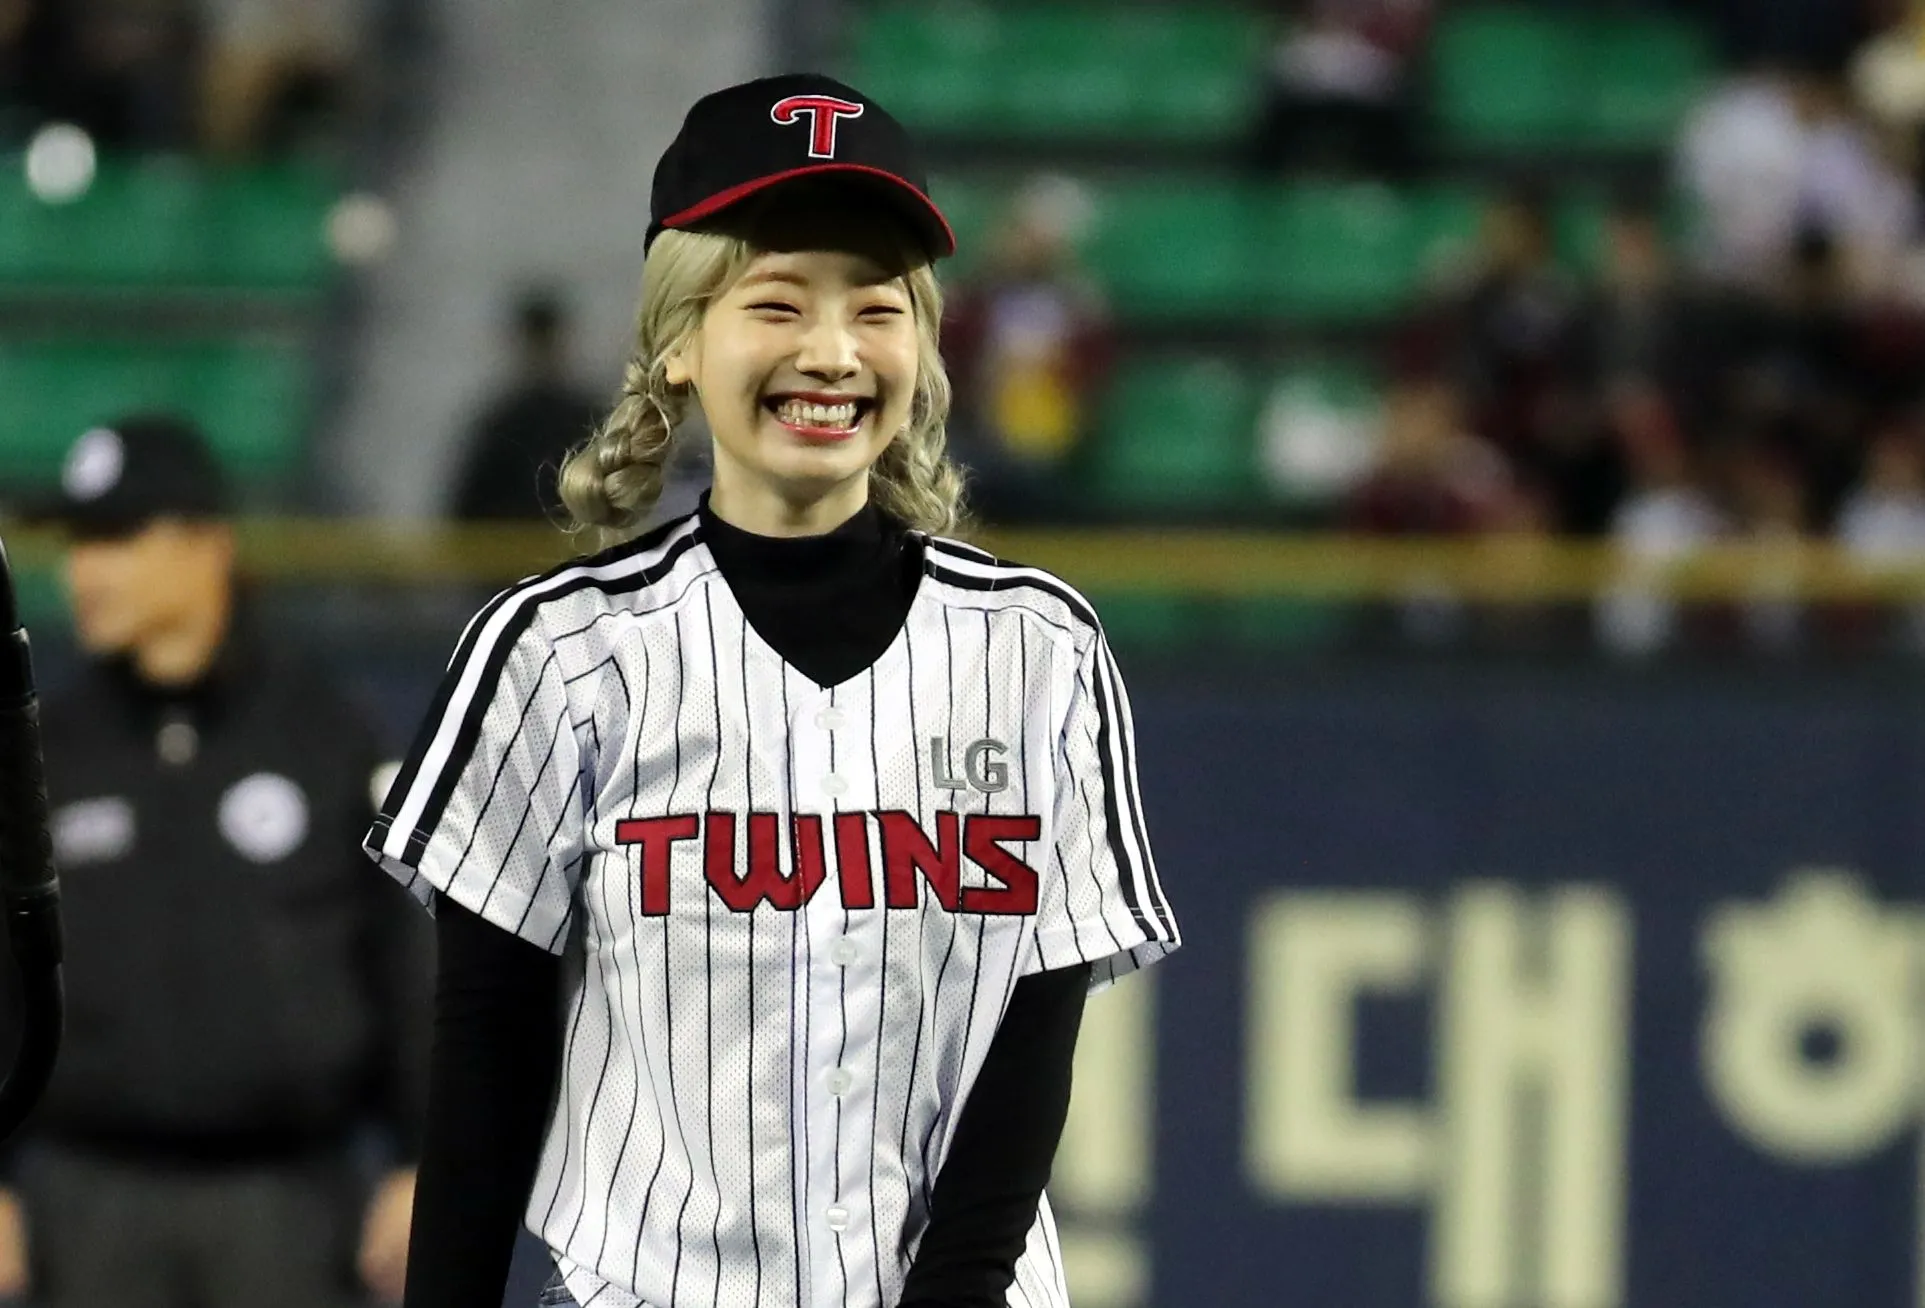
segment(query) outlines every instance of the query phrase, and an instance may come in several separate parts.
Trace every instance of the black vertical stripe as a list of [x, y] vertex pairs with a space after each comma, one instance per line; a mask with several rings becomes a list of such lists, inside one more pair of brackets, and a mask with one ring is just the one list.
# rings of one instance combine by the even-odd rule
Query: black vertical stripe
[[[759, 1099], [756, 1082], [755, 1031], [760, 1024], [754, 989], [760, 961], [755, 947], [756, 913], [750, 913], [748, 924], [748, 1011], [756, 1017], [748, 1023], [748, 1045], [747, 1130], [750, 1186], [748, 1195], [752, 1244], [755, 1258], [754, 1308], [760, 1308], [764, 1267], [757, 1202], [758, 1180], [756, 1173], [755, 1106]], [[755, 771], [756, 757], [753, 740], [756, 707], [753, 701], [749, 671], [747, 623], [744, 618], [738, 621], [739, 650], [744, 734], [744, 771], [747, 812], [755, 812]], [[720, 1273], [718, 1267], [717, 1298], [719, 1304]]]
[[[577, 1101], [572, 1089], [575, 1073], [574, 1053], [582, 1019], [586, 1009], [589, 989], [584, 973], [584, 981], [577, 994], [573, 1013], [563, 1045], [563, 1080], [560, 1090], [556, 1115], [562, 1124], [563, 1153], [556, 1171], [554, 1187], [541, 1220], [541, 1233], [545, 1238], [557, 1203], [563, 1190], [571, 1159], [574, 1130], [566, 1108]], [[591, 716], [590, 724], [597, 755], [600, 751], [599, 725]], [[609, 1050], [613, 1048], [611, 1039], [605, 1049], [601, 1076], [606, 1074]], [[597, 797], [591, 791], [589, 829], [594, 825], [593, 807]], [[601, 1078], [598, 1074], [595, 1096], [599, 1095]]]
[[[792, 1148], [796, 1120], [796, 1084], [798, 1071], [806, 1068], [806, 1049], [797, 1046], [798, 981], [801, 953], [799, 946], [803, 914], [791, 914], [789, 1030], [790, 1063], [787, 1072], [791, 1142], [791, 1189], [796, 1281], [797, 1308], [809, 1303], [804, 1287], [805, 1254], [807, 1235], [804, 1213], [807, 1199], [808, 1158], [805, 1147], [799, 1159]], [[788, 692], [788, 670], [785, 664], [777, 664], [783, 708], [785, 768], [784, 784], [789, 818], [793, 821], [795, 805], [794, 776], [794, 738]]]
[[[838, 1005], [840, 1025], [840, 1040], [835, 1069], [839, 1070], [845, 1065], [848, 1042], [848, 1011], [847, 966], [838, 967]], [[844, 1095], [835, 1095], [835, 1120], [833, 1194], [839, 1203], [842, 1197], [841, 1155]], [[849, 1288], [848, 1266], [841, 1232], [835, 1232], [835, 1244], [838, 1266], [843, 1285], [843, 1296], [846, 1301]], [[826, 733], [829, 739], [829, 765], [831, 774], [837, 774], [836, 734], [832, 729]], [[850, 912], [845, 903], [842, 914], [844, 937], [849, 933]], [[832, 814], [840, 812], [840, 799], [831, 795]], [[831, 708], [836, 707], [836, 689], [832, 686], [829, 690]], [[834, 831], [833, 819], [829, 826]]]
[[[684, 1160], [689, 1161], [680, 1105], [675, 1086], [676, 1053], [673, 1038], [672, 946], [674, 935], [671, 916], [660, 917], [662, 940], [662, 1010], [665, 1020], [663, 1061], [666, 1066], [670, 1116], [674, 1117]], [[674, 699], [674, 760], [673, 779], [664, 813], [673, 814], [677, 807], [675, 797], [683, 773], [681, 711], [686, 698], [688, 645], [682, 630], [683, 609], [677, 609], [675, 616], [676, 637], [674, 647], [677, 684]], [[631, 1283], [638, 1279], [642, 1232], [649, 1230], [648, 1216], [667, 1153], [666, 1126], [662, 1130], [662, 1147], [646, 1190], [631, 1269]], [[631, 905], [638, 891], [631, 885]], [[678, 1255], [680, 1231], [677, 1235]]]
[[[1042, 1214], [1039, 1210], [1039, 1222], [1043, 1234], [1045, 1251], [1048, 1258], [1051, 1271], [1050, 1285], [1053, 1293], [1055, 1287], [1064, 1282], [1066, 1274], [1053, 1212], [1051, 1212], [1048, 1220], [1041, 1220]], [[1042, 1203], [1047, 1204], [1046, 1194]]]
[[[872, 1229], [872, 1251], [878, 1304], [887, 1303], [882, 1274], [883, 1245], [880, 1239], [876, 1179], [876, 1143], [880, 1138], [880, 1113], [882, 1090], [882, 1054], [886, 1035], [889, 967], [889, 915], [885, 903], [881, 916], [881, 939], [878, 984], [874, 1071], [871, 1083], [872, 1124], [870, 1133], [868, 1205]], [[878, 811], [891, 807], [889, 798], [882, 794], [882, 772], [879, 759], [878, 726], [881, 710], [876, 672], [873, 664], [869, 670], [869, 725], [871, 770], [875, 783], [875, 798]], [[904, 634], [905, 647], [909, 639], [909, 624], [905, 623]], [[872, 872], [876, 860], [869, 860]]]
[[[714, 973], [712, 942], [713, 900], [705, 885], [701, 897], [704, 913], [704, 953], [705, 1011], [710, 1015], [705, 1027], [705, 1097], [707, 1108], [708, 1148], [715, 1190], [719, 1196], [720, 1187], [714, 1147], [714, 1086], [713, 1051]], [[705, 792], [704, 810], [713, 811], [715, 786], [720, 771], [723, 737], [720, 709], [719, 658], [716, 648], [713, 620], [713, 588], [704, 590], [705, 623], [708, 631], [707, 649], [712, 663], [710, 685], [715, 712], [711, 774]], [[694, 1160], [688, 1154], [684, 1136], [684, 1155], [689, 1171], [688, 1184], [676, 1218], [676, 1254], [671, 1275], [671, 1303], [678, 1296], [680, 1271], [686, 1247], [682, 1237], [687, 1212], [696, 1184]], [[719, 1205], [715, 1240], [716, 1274], [720, 1276]], [[664, 997], [672, 1005], [672, 996], [665, 978]], [[679, 1124], [681, 1116], [678, 1099], [676, 1116]], [[674, 1065], [671, 1037], [671, 1078]]]
[[[445, 892], [452, 895], [454, 885], [468, 865], [468, 857], [498, 793], [502, 775], [526, 726], [529, 715], [539, 694], [540, 685], [555, 657], [551, 652], [540, 668], [518, 713], [516, 728], [505, 744], [491, 779], [490, 786], [470, 825], [462, 851], [449, 875]], [[492, 882], [488, 889], [492, 892]]]
[[[905, 1084], [903, 1118], [898, 1153], [905, 1171], [905, 1181], [913, 1184], [914, 1178], [906, 1176], [909, 1157], [910, 1119], [915, 1100], [926, 1014], [929, 1004], [918, 1002], [916, 1009], [916, 1029]], [[908, 705], [911, 734], [912, 775], [915, 781], [917, 821], [926, 823], [929, 817], [922, 784], [921, 764], [922, 738], [917, 711], [915, 667], [913, 634], [905, 646], [908, 669]], [[917, 973], [921, 975], [927, 956], [927, 916], [919, 911], [917, 917], [918, 938], [916, 948]], [[883, 911], [888, 914], [885, 894]]]
[[1102, 777], [1102, 796], [1106, 820], [1106, 832], [1117, 873], [1116, 882], [1134, 920], [1141, 925], [1152, 925], [1153, 919], [1140, 901], [1135, 884], [1134, 858], [1129, 849], [1120, 809], [1123, 800], [1120, 759], [1115, 740], [1114, 711], [1098, 665], [1101, 653], [1092, 646], [1090, 661], [1090, 679], [1097, 716], [1097, 755]]
[[[1020, 790], [1014, 811], [1019, 814], [1031, 813], [1025, 727], [1029, 708], [1028, 687], [1032, 684], [1029, 673], [1026, 636], [1027, 622], [1018, 617], [1016, 624], [1018, 636], [1018, 674], [1017, 683], [1022, 690], [1013, 727], [1017, 753], [1015, 774], [1019, 779]], [[1002, 1000], [997, 1010], [999, 1017], [1006, 1014], [1023, 961], [1020, 934], [1012, 932], [1017, 938], [1010, 943], [1010, 966]], [[1027, 865], [1031, 857], [1030, 842], [1026, 840], [1023, 844], [1023, 859]], [[1034, 929], [1034, 919], [1030, 919], [1029, 928]]]
[[[546, 1235], [568, 1178], [568, 1161], [577, 1136], [565, 1108], [555, 1113], [562, 1121], [562, 1160], [554, 1172], [554, 1191], [549, 1198], [549, 1205], [541, 1217], [541, 1234]], [[608, 1073], [608, 1063], [614, 1054], [614, 1011], [608, 1001], [608, 982], [604, 960], [598, 957], [595, 965], [603, 987], [604, 1018], [608, 1024], [608, 1037], [603, 1045], [603, 1064], [595, 1080], [595, 1089], [589, 1098], [590, 1109], [585, 1123], [596, 1121], [593, 1106], [599, 1099]], [[576, 997], [576, 1014], [562, 1046], [568, 1065], [568, 1081], [574, 1081], [576, 1042], [581, 1031], [581, 1020], [589, 1002], [587, 975], [584, 968], [579, 993]], [[586, 795], [589, 802], [583, 847], [592, 842], [596, 824], [601, 823], [601, 788], [592, 785]], [[628, 689], [628, 676], [622, 675], [622, 663], [610, 658], [618, 686], [622, 689], [622, 720], [626, 721], [635, 709], [635, 700]], [[582, 901], [588, 900], [585, 890], [589, 876], [606, 879], [606, 865], [583, 865]], [[591, 715], [588, 730], [595, 741], [595, 758], [602, 759], [601, 722]], [[585, 913], [588, 936], [600, 936], [593, 913]], [[565, 1106], [576, 1103], [576, 1098], [564, 1084], [560, 1101]], [[584, 1155], [580, 1165], [583, 1170], [583, 1193], [587, 1188], [587, 1159]], [[648, 695], [646, 685], [642, 695]], [[583, 1132], [590, 1128], [583, 1124]]]
[[[944, 687], [946, 696], [946, 740], [954, 741], [956, 704], [955, 665], [956, 646], [950, 608], [944, 608], [946, 654]], [[943, 913], [949, 924], [949, 941], [933, 987], [934, 997], [929, 1005], [935, 1030], [941, 1031], [940, 1012], [946, 976], [961, 929], [960, 915]], [[944, 1121], [945, 1112], [940, 1108], [932, 1118], [919, 1149], [926, 1210], [932, 1200], [935, 1176], [931, 1161], [931, 1151], [937, 1130]], [[939, 903], [933, 911], [917, 885], [921, 915], [925, 919], [943, 910]], [[940, 1090], [941, 1058], [938, 1049], [932, 1074]], [[948, 810], [955, 811], [956, 791], [948, 791]], [[962, 1057], [967, 1055], [968, 1037], [966, 1029], [962, 1046]], [[932, 1034], [932, 1050], [936, 1040]], [[953, 1105], [948, 1112], [953, 1116]]]
[[[1096, 872], [1098, 858], [1095, 833], [1097, 826], [1095, 808], [1090, 796], [1086, 777], [1079, 771], [1076, 777], [1076, 786], [1085, 815], [1084, 829], [1089, 851], [1082, 863], [1096, 891], [1097, 919], [1110, 939], [1113, 952], [1121, 952], [1123, 947], [1108, 919], [1111, 897]], [[1091, 752], [1097, 749], [1093, 725], [1084, 722], [1084, 734]]]
[[[975, 914], [979, 937], [972, 965], [969, 969], [969, 991], [959, 1055], [959, 1071], [969, 1064], [983, 970], [986, 961], [987, 915]], [[982, 654], [984, 737], [992, 737], [994, 733], [991, 711], [993, 696], [992, 673], [992, 639], [989, 613], [984, 609]], [[954, 739], [954, 670], [952, 666], [952, 686], [951, 745]], [[984, 813], [993, 809], [994, 794], [985, 793], [983, 797]], [[953, 929], [959, 933], [963, 925], [959, 909]], [[967, 792], [952, 791], [952, 808], [956, 797]], [[949, 1124], [953, 1126], [957, 1114], [952, 1111]], [[952, 632], [952, 658], [954, 649]]]
[[1164, 939], [1174, 942], [1177, 937], [1173, 916], [1163, 898], [1151, 854], [1138, 783], [1133, 725], [1130, 720], [1120, 673], [1106, 642], [1099, 642], [1097, 652], [1114, 686], [1119, 741], [1122, 748], [1121, 778], [1123, 782], [1127, 812], [1142, 854], [1141, 869], [1151, 901], [1151, 906], [1162, 929]]
[[[813, 1158], [812, 1125], [814, 1120], [812, 1091], [806, 1076], [812, 1051], [813, 991], [815, 976], [813, 964], [813, 934], [804, 920], [801, 934], [802, 948], [801, 970], [803, 979], [802, 1010], [802, 1052], [803, 1088], [805, 1111], [803, 1116], [805, 1175], [812, 1177]], [[791, 776], [791, 815], [794, 811], [793, 770]], [[785, 684], [789, 672], [785, 664], [784, 672]], [[798, 919], [806, 919], [806, 914], [797, 913]], [[813, 1265], [811, 1260], [810, 1277], [813, 1281]]]
[[[604, 1076], [612, 1053], [616, 1030], [615, 1017], [619, 1013], [623, 1027], [635, 1035], [629, 1051], [633, 1089], [630, 1109], [624, 1119], [624, 1132], [611, 1175], [620, 1174], [640, 1107], [646, 1064], [648, 1084], [653, 1087], [654, 1075], [639, 1005], [632, 1024], [628, 1016], [627, 989], [622, 968], [615, 966], [611, 986], [607, 971], [603, 969], [605, 995], [614, 994], [609, 1013], [608, 1046], [604, 1059]], [[647, 721], [653, 681], [649, 646], [645, 636], [640, 642], [643, 658], [642, 683], [643, 695], [634, 733], [634, 748], [631, 761], [632, 790], [627, 816], [635, 817], [642, 792], [641, 745], [647, 734]], [[632, 940], [640, 925], [635, 898], [639, 879], [632, 862], [638, 857], [631, 847], [620, 847], [624, 874], [621, 880]], [[602, 1195], [602, 1234], [596, 1261], [598, 1266], [605, 1255], [612, 1223], [606, 1195]], [[614, 937], [614, 913], [610, 893], [615, 877], [602, 878], [603, 917]], [[598, 1114], [601, 1085], [600, 1081], [588, 1117], [588, 1130], [592, 1133]], [[586, 1206], [586, 1195], [569, 1237], [571, 1246]], [[662, 1153], [666, 1151], [665, 1127], [662, 1134]]]

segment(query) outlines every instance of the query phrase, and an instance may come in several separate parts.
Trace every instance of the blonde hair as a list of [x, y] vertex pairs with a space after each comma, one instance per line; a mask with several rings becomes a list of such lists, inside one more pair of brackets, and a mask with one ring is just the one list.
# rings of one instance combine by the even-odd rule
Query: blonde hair
[[[634, 342], [616, 404], [597, 432], [564, 460], [558, 491], [577, 532], [596, 529], [603, 544], [624, 539], [639, 530], [661, 496], [678, 429], [694, 400], [693, 387], [668, 383], [665, 361], [692, 341], [711, 302], [735, 283], [763, 248], [739, 235], [669, 229], [659, 233], [646, 260]], [[878, 458], [869, 473], [870, 501], [909, 527], [933, 533], [955, 532], [962, 522], [962, 475], [946, 456], [946, 426], [953, 394], [938, 347], [943, 298], [938, 280], [926, 260], [905, 258], [903, 277], [918, 335], [918, 368], [909, 421]]]

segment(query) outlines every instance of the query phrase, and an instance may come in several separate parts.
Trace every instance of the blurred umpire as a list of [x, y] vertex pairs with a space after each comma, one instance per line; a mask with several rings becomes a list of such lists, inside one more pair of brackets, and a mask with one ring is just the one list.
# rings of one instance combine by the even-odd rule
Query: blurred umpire
[[193, 427], [168, 417], [138, 417], [81, 435], [64, 463], [59, 514], [71, 536], [65, 567], [77, 638], [89, 661], [78, 681], [43, 703], [44, 746], [67, 934], [68, 1026], [56, 1077], [10, 1167], [13, 1188], [0, 1198], [0, 1291], [53, 1308], [327, 1308], [401, 1296], [424, 1065], [408, 1017], [426, 1010], [417, 916], [366, 871], [357, 845], [370, 817], [376, 745], [326, 679], [251, 617], [235, 576], [235, 551], [222, 472]]

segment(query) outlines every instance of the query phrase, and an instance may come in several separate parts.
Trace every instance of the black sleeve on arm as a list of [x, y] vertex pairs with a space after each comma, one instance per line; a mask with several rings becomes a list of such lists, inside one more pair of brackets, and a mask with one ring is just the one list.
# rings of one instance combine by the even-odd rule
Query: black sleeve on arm
[[1002, 1308], [1046, 1184], [1068, 1111], [1074, 1053], [1090, 979], [1088, 966], [1030, 975], [1019, 982], [958, 1121], [954, 1139], [932, 1193], [930, 1220], [909, 1273], [899, 1308]]
[[414, 1207], [404, 1308], [465, 1308], [502, 1302], [517, 1233], [537, 1166], [549, 1103], [560, 1062], [559, 959], [439, 895], [436, 908], [437, 972], [427, 1118]]

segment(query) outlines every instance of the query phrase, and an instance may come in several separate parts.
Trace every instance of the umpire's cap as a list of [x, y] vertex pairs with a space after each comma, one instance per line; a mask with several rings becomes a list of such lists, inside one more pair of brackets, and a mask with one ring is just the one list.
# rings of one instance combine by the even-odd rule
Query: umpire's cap
[[224, 518], [231, 510], [227, 478], [203, 436], [192, 422], [170, 413], [133, 414], [113, 423], [87, 430], [72, 443], [62, 464], [58, 497], [46, 513], [83, 538], [128, 535], [160, 517], [199, 520]]
[[807, 177], [836, 176], [866, 187], [903, 217], [933, 258], [954, 253], [954, 233], [928, 193], [927, 175], [908, 132], [880, 106], [844, 83], [816, 74], [786, 74], [732, 86], [698, 99], [656, 167], [651, 194], [651, 220], [645, 240], [645, 249], [664, 228], [692, 228], [740, 202], [780, 184]]

